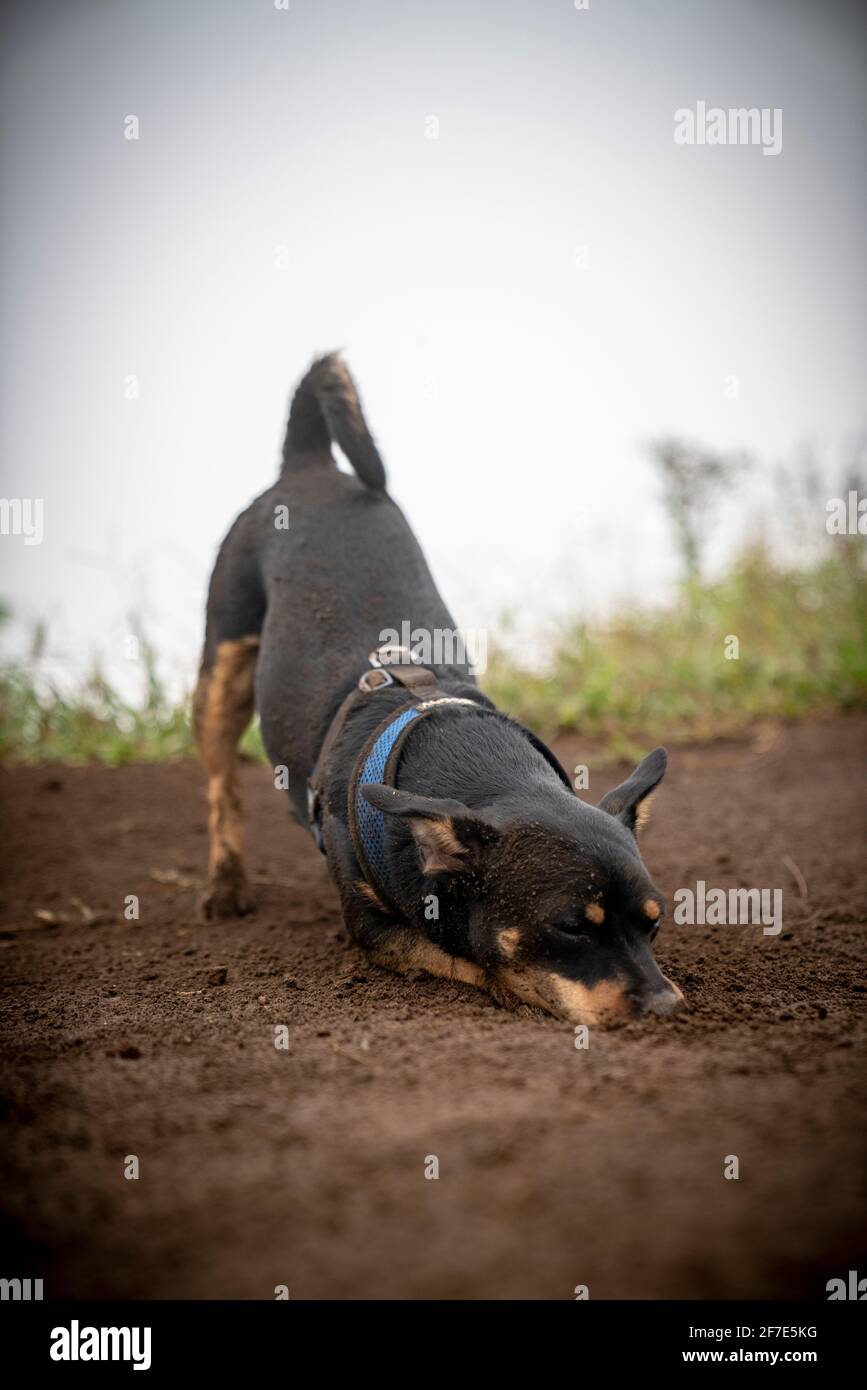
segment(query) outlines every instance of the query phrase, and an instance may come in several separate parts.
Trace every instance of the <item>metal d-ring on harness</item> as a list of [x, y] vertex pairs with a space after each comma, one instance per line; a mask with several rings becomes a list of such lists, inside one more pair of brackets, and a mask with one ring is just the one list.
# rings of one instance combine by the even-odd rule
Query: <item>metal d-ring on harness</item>
[[[362, 702], [362, 697], [391, 686], [402, 685], [410, 698], [408, 703], [390, 714], [366, 745], [353, 770], [352, 784], [358, 781], [357, 774], [368, 764], [371, 775], [362, 779], [366, 781], [381, 780], [373, 775], [380, 762], [384, 772], [385, 762], [399, 737], [414, 719], [429, 712], [439, 703], [479, 705], [475, 701], [443, 694], [431, 699], [439, 689], [438, 680], [434, 672], [419, 664], [407, 647], [386, 644], [369, 654], [370, 669], [365, 671], [339, 707], [329, 728], [307, 786], [307, 805], [309, 826], [319, 848], [324, 851], [321, 832], [321, 803], [325, 770], [351, 711]], [[350, 825], [352, 829], [355, 814], [354, 809], [350, 814]]]
[[[385, 834], [385, 815], [365, 799], [361, 788], [371, 784], [394, 786], [397, 766], [406, 736], [419, 722], [444, 706], [470, 706], [482, 714], [508, 719], [493, 707], [469, 698], [441, 693], [436, 673], [418, 663], [406, 647], [384, 646], [369, 654], [370, 667], [340, 705], [329, 729], [307, 786], [308, 823], [318, 847], [324, 852], [321, 824], [321, 803], [325, 769], [350, 712], [364, 697], [395, 684], [403, 685], [410, 697], [409, 702], [391, 711], [367, 739], [354, 765], [349, 785], [347, 816], [355, 854], [364, 877], [380, 898], [392, 904], [391, 884], [384, 850]], [[567, 774], [551, 751], [528, 730], [516, 725], [558, 774], [564, 785], [573, 790]]]

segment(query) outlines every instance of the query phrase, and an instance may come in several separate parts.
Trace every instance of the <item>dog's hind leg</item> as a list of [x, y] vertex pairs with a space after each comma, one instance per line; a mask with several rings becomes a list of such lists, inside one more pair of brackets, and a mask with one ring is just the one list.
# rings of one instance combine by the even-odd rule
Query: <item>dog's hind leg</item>
[[252, 910], [253, 902], [243, 864], [243, 818], [238, 782], [238, 743], [254, 713], [254, 674], [260, 638], [252, 635], [217, 643], [211, 656], [206, 652], [195, 693], [193, 707], [194, 729], [199, 751], [208, 775], [209, 827], [210, 844], [208, 882], [201, 906], [205, 918], [240, 915]]
[[209, 585], [204, 650], [193, 705], [193, 723], [198, 749], [208, 775], [209, 827], [210, 843], [208, 885], [200, 907], [207, 918], [247, 913], [254, 907], [243, 866], [243, 822], [238, 781], [238, 743], [254, 713], [254, 678], [266, 605], [257, 552], [259, 504], [254, 504], [237, 518], [220, 548]]

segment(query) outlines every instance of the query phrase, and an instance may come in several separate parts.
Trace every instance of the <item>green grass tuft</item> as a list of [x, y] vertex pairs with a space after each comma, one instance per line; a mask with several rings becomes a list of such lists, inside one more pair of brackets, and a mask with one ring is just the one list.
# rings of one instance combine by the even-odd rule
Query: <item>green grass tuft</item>
[[[854, 549], [845, 545], [812, 568], [795, 571], [776, 568], [758, 550], [749, 553], [719, 582], [691, 582], [671, 609], [623, 612], [602, 627], [578, 624], [561, 632], [543, 673], [529, 673], [502, 651], [491, 662], [483, 684], [497, 703], [547, 737], [574, 729], [624, 750], [648, 739], [704, 740], [737, 734], [759, 719], [787, 719], [867, 705], [867, 577]], [[726, 659], [726, 638], [738, 638], [739, 659]]]

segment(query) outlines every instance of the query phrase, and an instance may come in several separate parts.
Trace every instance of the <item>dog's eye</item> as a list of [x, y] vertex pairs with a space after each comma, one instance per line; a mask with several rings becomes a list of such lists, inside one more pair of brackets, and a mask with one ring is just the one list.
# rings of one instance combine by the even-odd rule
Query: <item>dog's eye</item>
[[589, 939], [586, 933], [586, 923], [581, 923], [573, 916], [563, 915], [565, 916], [553, 918], [549, 924], [549, 929], [560, 935], [569, 937], [573, 943], [580, 942], [586, 943]]

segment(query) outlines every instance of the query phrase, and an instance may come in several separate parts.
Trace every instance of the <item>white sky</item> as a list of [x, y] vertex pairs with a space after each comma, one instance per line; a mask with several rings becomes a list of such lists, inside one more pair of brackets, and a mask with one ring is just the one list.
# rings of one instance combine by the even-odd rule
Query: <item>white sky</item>
[[[129, 675], [123, 645], [131, 609], [141, 614], [173, 677], [187, 679], [198, 660], [205, 586], [217, 543], [238, 510], [273, 479], [290, 389], [315, 351], [343, 346], [390, 473], [392, 491], [409, 515], [459, 624], [483, 628], [509, 606], [531, 636], [552, 613], [597, 611], [622, 597], [663, 597], [677, 566], [641, 441], [667, 430], [755, 453], [768, 468], [811, 439], [838, 470], [841, 443], [864, 425], [867, 340], [865, 277], [865, 37], [859, 6], [727, 0], [596, 0], [582, 13], [568, 0], [355, 0], [293, 0], [287, 13], [268, 0], [133, 0], [19, 3], [6, 8], [2, 165], [2, 495], [45, 498], [45, 540], [38, 548], [0, 537], [0, 590], [17, 614], [11, 642], [19, 645], [36, 619], [46, 619], [56, 669], [77, 671], [99, 650], [115, 675]], [[753, 147], [683, 148], [673, 143], [674, 111], [702, 99], [710, 105], [782, 108], [783, 149], [776, 159]], [[719, 558], [755, 527], [765, 483], [747, 488], [722, 516], [711, 552]], [[122, 138], [127, 114], [141, 120], [138, 142]], [[138, 374], [141, 399], [124, 399], [124, 379]], [[739, 376], [740, 400], [725, 399], [726, 375]], [[438, 117], [439, 140], [425, 139], [426, 117]], [[288, 269], [275, 265], [277, 246], [288, 247]]]

